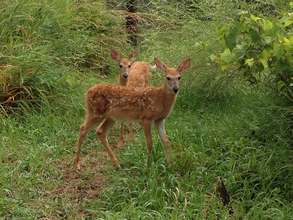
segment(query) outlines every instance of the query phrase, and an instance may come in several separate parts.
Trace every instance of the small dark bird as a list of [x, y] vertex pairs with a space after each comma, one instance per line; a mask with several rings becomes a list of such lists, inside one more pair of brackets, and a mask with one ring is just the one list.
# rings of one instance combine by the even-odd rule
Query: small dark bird
[[216, 194], [219, 198], [222, 201], [223, 205], [227, 207], [229, 211], [229, 214], [233, 214], [233, 208], [229, 205], [230, 201], [230, 196], [227, 190], [221, 177], [217, 177], [217, 180], [215, 186], [215, 190], [214, 190]]

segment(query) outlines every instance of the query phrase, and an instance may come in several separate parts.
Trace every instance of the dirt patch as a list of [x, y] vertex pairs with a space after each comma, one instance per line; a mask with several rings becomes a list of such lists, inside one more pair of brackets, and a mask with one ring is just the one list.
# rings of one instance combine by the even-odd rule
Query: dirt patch
[[55, 197], [65, 197], [71, 200], [75, 200], [78, 203], [85, 199], [90, 199], [97, 198], [105, 185], [105, 178], [103, 172], [105, 169], [105, 160], [106, 160], [104, 152], [99, 152], [100, 155], [97, 155], [97, 152], [82, 156], [82, 168], [80, 172], [76, 171], [73, 161], [73, 157], [66, 158], [58, 162], [57, 167], [60, 169], [63, 181], [62, 180], [63, 184], [52, 191], [51, 195]]
[[[100, 149], [91, 149], [81, 154], [81, 170], [77, 172], [74, 162], [75, 155], [71, 154], [56, 161], [55, 162], [58, 171], [57, 172], [56, 180], [54, 188], [52, 188], [45, 193], [45, 201], [53, 204], [54, 208], [46, 210], [44, 215], [44, 219], [71, 219], [92, 218], [96, 218], [96, 212], [87, 209], [87, 205], [93, 201], [97, 200], [107, 185], [107, 180], [105, 174], [109, 169], [113, 169], [113, 166], [109, 157], [105, 149], [101, 145], [97, 139], [96, 141]], [[113, 129], [113, 133], [111, 135], [111, 144], [117, 143], [120, 133], [119, 129], [120, 127], [118, 123], [118, 129]], [[116, 155], [119, 155], [120, 149], [114, 149]], [[37, 204], [37, 206], [43, 206], [46, 204]]]
[[[70, 155], [57, 161], [56, 162], [56, 166], [60, 172], [61, 178], [60, 184], [54, 189], [49, 192], [49, 197], [58, 198], [66, 198], [78, 204], [85, 200], [93, 199], [98, 197], [104, 188], [106, 184], [106, 177], [104, 176], [104, 172], [109, 169], [113, 168], [112, 164], [108, 155], [105, 149], [101, 145], [102, 149], [96, 150], [91, 149], [89, 152], [81, 154], [81, 170], [79, 171], [75, 170], [74, 157], [76, 155]], [[118, 123], [111, 132], [110, 144], [113, 146], [117, 143], [120, 135], [120, 123]], [[118, 155], [120, 149], [114, 149], [116, 155]], [[138, 130], [134, 129], [136, 135], [137, 131]], [[97, 139], [97, 144], [100, 144], [98, 140]]]

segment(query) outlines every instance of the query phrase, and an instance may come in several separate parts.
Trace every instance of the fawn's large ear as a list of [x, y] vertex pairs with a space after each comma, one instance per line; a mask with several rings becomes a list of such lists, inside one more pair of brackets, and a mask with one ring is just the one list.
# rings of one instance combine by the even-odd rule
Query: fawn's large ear
[[167, 68], [168, 67], [157, 58], [155, 58], [154, 61], [157, 68], [165, 72], [166, 72]]
[[180, 74], [182, 73], [189, 68], [190, 68], [191, 64], [191, 59], [189, 58], [184, 60], [181, 62], [182, 63], [178, 65], [177, 70]]
[[128, 57], [129, 57], [130, 60], [133, 60], [138, 56], [139, 52], [138, 50], [134, 50], [134, 51], [130, 53]]
[[121, 58], [122, 58], [121, 54], [117, 51], [113, 49], [112, 51], [111, 49], [111, 55], [112, 59], [116, 60], [116, 61], [120, 62]]

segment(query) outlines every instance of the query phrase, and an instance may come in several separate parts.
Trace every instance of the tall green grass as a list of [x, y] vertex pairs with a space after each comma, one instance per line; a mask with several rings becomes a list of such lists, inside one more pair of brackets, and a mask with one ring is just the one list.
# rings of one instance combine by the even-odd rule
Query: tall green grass
[[112, 47], [120, 47], [126, 43], [126, 37], [122, 30], [123, 18], [112, 13], [106, 10], [103, 2], [85, 1], [80, 2], [76, 1], [36, 1], [32, 0], [26, 1], [2, 1], [0, 8], [0, 31], [0, 38], [1, 42], [0, 49], [0, 76], [1, 80], [0, 89], [0, 97], [1, 105], [5, 111], [8, 107], [15, 106], [16, 102], [21, 101], [33, 102], [44, 100], [45, 96], [50, 96], [50, 91], [58, 89], [64, 81], [64, 72], [69, 69], [77, 69], [81, 71], [85, 69], [94, 71], [98, 74], [109, 74], [111, 67], [108, 63], [110, 58], [109, 51]]

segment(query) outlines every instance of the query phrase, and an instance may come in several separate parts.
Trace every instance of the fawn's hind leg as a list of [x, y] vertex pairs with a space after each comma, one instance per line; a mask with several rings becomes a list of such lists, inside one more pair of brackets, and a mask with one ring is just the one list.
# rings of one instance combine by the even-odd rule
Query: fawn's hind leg
[[123, 146], [124, 144], [125, 146], [126, 140], [125, 142], [126, 132], [127, 134], [127, 139], [129, 142], [133, 142], [135, 138], [133, 124], [132, 122], [127, 123], [123, 122], [121, 122], [120, 135], [119, 140], [116, 146], [118, 147], [116, 148], [119, 148]]
[[93, 117], [86, 117], [85, 121], [84, 122], [80, 127], [80, 131], [79, 138], [77, 144], [76, 159], [75, 159], [77, 171], [81, 169], [80, 160], [80, 150], [82, 143], [84, 140], [87, 134], [91, 129], [100, 119], [101, 118]]
[[[118, 148], [124, 145], [125, 143], [125, 125], [122, 123], [121, 122], [120, 133], [119, 140], [117, 144], [112, 147], [114, 148]], [[96, 130], [96, 132], [98, 135], [102, 134], [105, 129], [109, 129], [107, 128], [111, 123], [112, 118], [111, 120], [107, 118], [103, 120], [99, 125]]]
[[120, 165], [113, 151], [112, 150], [107, 138], [107, 133], [109, 129], [113, 126], [114, 122], [112, 119], [109, 118], [105, 120], [102, 126], [102, 130], [99, 126], [99, 128], [97, 128], [96, 133], [102, 144], [103, 144], [107, 151], [111, 159], [113, 164], [116, 168], [120, 168]]
[[127, 126], [128, 130], [128, 139], [131, 143], [132, 142], [135, 140], [135, 136], [134, 123], [133, 122], [129, 122]]

